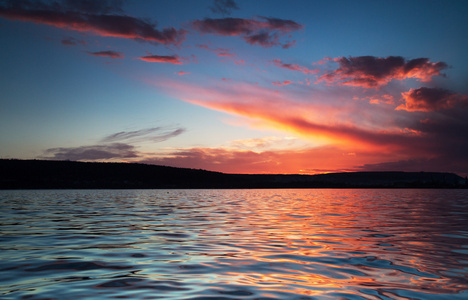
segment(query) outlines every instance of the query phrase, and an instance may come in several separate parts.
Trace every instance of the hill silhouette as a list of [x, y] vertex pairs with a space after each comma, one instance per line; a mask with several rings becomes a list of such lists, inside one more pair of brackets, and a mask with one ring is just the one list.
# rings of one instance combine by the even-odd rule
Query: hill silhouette
[[453, 173], [423, 172], [370, 172], [336, 173], [313, 175], [268, 175], [228, 174], [203, 170], [131, 163], [107, 163], [64, 161], [30, 160], [18, 160], [0, 159], [0, 189], [159, 189], [224, 188], [467, 188], [467, 180]]

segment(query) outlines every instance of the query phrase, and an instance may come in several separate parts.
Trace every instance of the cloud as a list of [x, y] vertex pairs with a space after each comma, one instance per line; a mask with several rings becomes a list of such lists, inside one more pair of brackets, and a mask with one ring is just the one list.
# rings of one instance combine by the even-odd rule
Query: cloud
[[294, 71], [298, 71], [303, 73], [306, 74], [315, 74], [319, 72], [319, 70], [315, 69], [309, 69], [306, 67], [295, 64], [290, 64], [284, 63], [280, 60], [278, 59], [274, 59], [273, 62], [276, 66]]
[[114, 14], [120, 11], [116, 5], [119, 1], [71, 1], [51, 2], [53, 3], [38, 1], [7, 1], [0, 5], [0, 17], [15, 20], [43, 24], [65, 29], [82, 32], [91, 32], [97, 35], [103, 36], [134, 39], [165, 44], [170, 44], [179, 45], [185, 38], [186, 31], [172, 28], [165, 28], [161, 30], [156, 29], [156, 25], [144, 20], [121, 14]]
[[150, 55], [148, 56], [138, 57], [140, 60], [148, 62], [165, 63], [177, 64], [178, 65], [183, 64], [179, 56], [175, 55], [167, 56], [154, 55]]
[[114, 51], [108, 50], [108, 51], [90, 52], [86, 52], [90, 55], [103, 57], [107, 57], [115, 59], [120, 59], [124, 58], [124, 55], [122, 53]]
[[406, 61], [402, 56], [390, 56], [385, 58], [381, 58], [372, 56], [360, 56], [358, 57], [343, 57], [332, 59], [340, 65], [337, 69], [321, 76], [318, 81], [324, 81], [330, 84], [356, 86], [368, 88], [376, 88], [387, 84], [392, 80], [402, 80], [410, 78], [414, 78], [420, 81], [426, 82], [431, 80], [433, 76], [439, 75], [444, 76], [441, 71], [449, 66], [443, 62], [432, 63], [426, 58], [419, 58]]
[[453, 108], [459, 103], [463, 103], [468, 104], [468, 95], [464, 95], [458, 94], [448, 90], [439, 88], [434, 88], [423, 87], [416, 89], [412, 89], [408, 92], [402, 93], [405, 104], [402, 104], [396, 108], [397, 110], [416, 111], [421, 111], [425, 112], [434, 111]]
[[230, 50], [226, 48], [211, 48], [207, 45], [203, 44], [200, 44], [196, 45], [196, 47], [210, 51], [218, 53], [221, 52], [229, 52]]
[[180, 71], [175, 73], [180, 76], [186, 75], [191, 73], [190, 72]]
[[232, 10], [240, 8], [237, 5], [234, 0], [214, 0], [213, 2], [213, 6], [210, 7], [210, 10], [214, 13], [218, 13], [224, 15], [230, 15]]
[[272, 81], [273, 85], [277, 86], [281, 86], [288, 85], [293, 83], [293, 81], [287, 80], [286, 80], [282, 82], [277, 81], [273, 82]]
[[86, 41], [82, 40], [78, 40], [72, 37], [68, 37], [61, 40], [61, 44], [65, 46], [74, 46], [79, 44], [82, 45], [86, 45], [87, 43]]
[[235, 54], [226, 52], [218, 52], [217, 55], [219, 57], [235, 57]]
[[123, 142], [132, 143], [140, 142], [144, 141], [161, 142], [173, 137], [177, 136], [185, 132], [184, 128], [157, 127], [156, 127], [132, 131], [123, 131], [109, 135], [103, 138], [100, 142], [107, 143]]
[[135, 158], [140, 156], [133, 146], [127, 144], [119, 143], [114, 143], [107, 145], [97, 145], [76, 147], [60, 148], [51, 148], [46, 150], [44, 158], [58, 160], [70, 160], [74, 161], [85, 160], [97, 160], [120, 159]]
[[[265, 47], [270, 47], [280, 45], [279, 38], [290, 32], [303, 28], [303, 26], [291, 20], [286, 20], [274, 18], [259, 17], [255, 19], [235, 18], [223, 18], [217, 19], [207, 18], [203, 20], [196, 20], [192, 22], [192, 27], [196, 30], [203, 33], [208, 33], [226, 36], [242, 36], [247, 43], [254, 45], [259, 45]], [[285, 47], [290, 47], [291, 42], [288, 42]]]

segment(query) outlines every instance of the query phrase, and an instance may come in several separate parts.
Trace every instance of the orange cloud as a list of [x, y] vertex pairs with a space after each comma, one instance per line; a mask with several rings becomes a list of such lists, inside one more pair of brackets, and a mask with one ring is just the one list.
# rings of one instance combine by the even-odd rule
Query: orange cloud
[[[352, 113], [346, 111], [346, 107], [335, 107], [322, 102], [313, 103], [304, 101], [296, 101], [291, 99], [291, 95], [276, 90], [270, 90], [256, 85], [240, 84], [233, 84], [215, 88], [198, 86], [172, 82], [165, 82], [159, 87], [169, 88], [171, 93], [178, 98], [193, 104], [247, 118], [257, 126], [296, 134], [314, 142], [327, 143], [338, 145], [352, 145], [357, 148], [372, 149], [376, 151], [393, 151], [410, 148], [416, 144], [423, 143], [408, 132], [402, 132], [400, 128], [390, 129], [378, 128], [379, 124], [359, 126], [359, 123], [343, 117]], [[360, 120], [365, 124], [367, 120]]]
[[395, 109], [399, 110], [416, 111], [421, 111], [426, 112], [452, 108], [456, 106], [459, 103], [463, 103], [468, 104], [468, 95], [463, 95], [452, 92], [451, 91], [439, 88], [432, 88], [423, 87], [416, 89], [412, 89], [408, 92], [402, 93], [405, 104], [402, 104]]

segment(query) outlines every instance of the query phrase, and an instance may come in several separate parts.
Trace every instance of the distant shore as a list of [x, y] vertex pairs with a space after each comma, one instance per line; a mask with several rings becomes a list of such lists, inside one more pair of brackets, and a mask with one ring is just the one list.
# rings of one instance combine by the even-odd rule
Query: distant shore
[[334, 173], [315, 175], [270, 175], [228, 174], [203, 170], [131, 163], [107, 163], [60, 161], [33, 160], [0, 159], [0, 189], [188, 189], [259, 188], [468, 188], [468, 180], [452, 173], [432, 172], [364, 172]]

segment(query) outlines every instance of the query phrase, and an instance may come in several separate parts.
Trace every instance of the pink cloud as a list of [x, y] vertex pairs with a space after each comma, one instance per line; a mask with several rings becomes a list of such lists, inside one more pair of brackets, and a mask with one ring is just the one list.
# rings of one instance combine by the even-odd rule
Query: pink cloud
[[315, 69], [309, 69], [306, 67], [295, 64], [290, 64], [284, 63], [280, 60], [278, 59], [274, 59], [273, 62], [276, 66], [294, 71], [298, 71], [303, 73], [306, 74], [314, 74], [318, 73], [319, 70]]
[[463, 103], [468, 104], [468, 95], [463, 95], [452, 92], [451, 91], [439, 88], [432, 88], [423, 87], [416, 89], [412, 89], [408, 92], [402, 93], [405, 104], [402, 104], [395, 109], [399, 110], [416, 111], [421, 111], [425, 112], [434, 111], [453, 108], [459, 103]]
[[90, 52], [86, 52], [90, 55], [103, 57], [107, 57], [115, 59], [117, 58], [120, 59], [124, 58], [124, 56], [122, 53], [114, 51], [108, 50], [108, 51]]
[[143, 60], [141, 61], [160, 63], [168, 63], [180, 65], [182, 62], [180, 59], [180, 57], [176, 55], [169, 56], [151, 55], [147, 55], [149, 56], [138, 57], [138, 59]]
[[442, 75], [441, 71], [449, 66], [443, 62], [432, 63], [426, 58], [422, 58], [407, 60], [399, 56], [391, 56], [384, 58], [369, 56], [361, 56], [359, 57], [342, 57], [333, 59], [340, 65], [337, 69], [321, 76], [318, 81], [324, 81], [330, 84], [356, 86], [368, 88], [376, 88], [387, 84], [392, 80], [402, 80], [410, 78], [414, 78], [420, 81], [426, 82], [431, 80], [433, 76]]
[[196, 47], [210, 51], [215, 52], [229, 52], [229, 49], [223, 48], [211, 48], [208, 46], [204, 44], [198, 44], [200, 45], [196, 45]]
[[281, 86], [288, 85], [293, 83], [293, 81], [287, 80], [286, 80], [282, 82], [277, 81], [273, 82], [273, 85], [277, 86]]
[[177, 75], [181, 76], [185, 75], [190, 74], [190, 72], [180, 71], [176, 73]]
[[220, 52], [216, 54], [218, 55], [216, 56], [223, 57], [235, 57], [235, 54], [226, 52]]
[[172, 28], [165, 28], [161, 30], [156, 29], [154, 25], [144, 20], [125, 15], [111, 14], [107, 14], [108, 10], [101, 9], [97, 10], [84, 10], [85, 7], [71, 6], [66, 6], [47, 4], [40, 1], [29, 2], [25, 6], [23, 2], [16, 2], [12, 5], [4, 5], [0, 6], [0, 17], [15, 20], [43, 24], [65, 29], [82, 32], [91, 32], [98, 35], [103, 36], [142, 40], [166, 44], [180, 44], [185, 38], [186, 31]]

